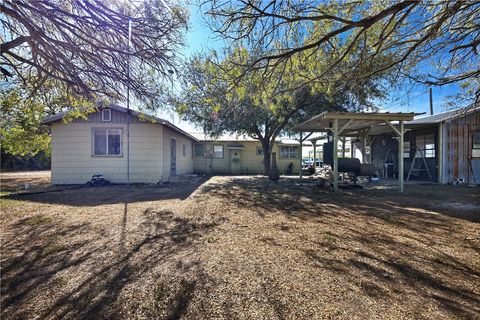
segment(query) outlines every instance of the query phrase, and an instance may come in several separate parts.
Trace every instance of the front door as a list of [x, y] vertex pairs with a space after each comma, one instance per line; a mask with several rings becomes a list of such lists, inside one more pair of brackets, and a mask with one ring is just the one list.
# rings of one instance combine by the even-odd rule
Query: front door
[[170, 170], [171, 170], [170, 174], [171, 176], [175, 176], [176, 174], [176, 141], [173, 137], [171, 140], [171, 166]]
[[230, 150], [230, 164], [231, 174], [235, 174], [236, 175], [241, 174], [241, 150]]

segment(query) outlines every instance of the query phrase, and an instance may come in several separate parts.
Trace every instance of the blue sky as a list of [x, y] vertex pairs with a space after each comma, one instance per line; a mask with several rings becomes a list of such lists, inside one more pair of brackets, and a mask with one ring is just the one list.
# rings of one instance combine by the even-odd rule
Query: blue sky
[[[396, 112], [425, 112], [429, 115], [429, 95], [428, 91], [429, 87], [422, 85], [415, 85], [402, 89], [394, 90], [389, 94], [390, 98], [384, 101], [375, 102], [381, 111]], [[203, 21], [201, 13], [196, 5], [190, 5], [190, 27], [185, 39], [186, 46], [182, 51], [183, 56], [189, 57], [199, 52], [207, 52], [210, 50], [222, 48], [224, 42], [216, 36]], [[439, 113], [447, 110], [446, 97], [457, 94], [460, 90], [457, 84], [453, 84], [440, 87], [432, 87], [433, 93], [433, 99], [434, 113]], [[171, 112], [164, 112], [159, 115], [190, 132], [200, 131], [191, 124], [181, 121], [177, 115]]]

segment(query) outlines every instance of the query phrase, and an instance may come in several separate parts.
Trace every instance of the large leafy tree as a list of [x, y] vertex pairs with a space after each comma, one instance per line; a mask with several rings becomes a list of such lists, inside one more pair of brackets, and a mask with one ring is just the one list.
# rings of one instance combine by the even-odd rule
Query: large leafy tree
[[[244, 62], [250, 59], [252, 54], [242, 48], [237, 48], [220, 57], [215, 54], [205, 57], [196, 56], [187, 63], [179, 95], [175, 100], [176, 109], [184, 118], [197, 124], [214, 136], [225, 132], [239, 134], [245, 134], [261, 142], [264, 156], [264, 173], [268, 174], [270, 170], [270, 158], [275, 139], [289, 130], [292, 125], [324, 110], [355, 110], [371, 106], [370, 97], [381, 97], [380, 82], [372, 80], [354, 82], [336, 81], [297, 86], [302, 81], [301, 70], [305, 67], [301, 61], [293, 62], [294, 67], [277, 72], [274, 70], [268, 73], [257, 71], [245, 73], [242, 65], [235, 62]], [[317, 73], [323, 71], [315, 69]]]
[[49, 156], [50, 150], [50, 133], [47, 127], [41, 125], [41, 121], [44, 117], [49, 116], [68, 109], [70, 117], [81, 116], [85, 116], [85, 111], [89, 111], [89, 107], [93, 107], [91, 102], [87, 100], [82, 96], [77, 96], [70, 93], [63, 87], [51, 82], [45, 82], [42, 87], [37, 89], [35, 95], [31, 95], [31, 88], [15, 87], [6, 88], [0, 92], [1, 117], [0, 122], [0, 142], [3, 152], [10, 155], [28, 158], [32, 157], [39, 153]]
[[[389, 70], [397, 73], [399, 79], [411, 79], [417, 82], [429, 85], [443, 85], [453, 83], [458, 83], [467, 88], [468, 98], [480, 99], [480, 64], [479, 60], [480, 32], [480, 0], [460, 1], [332, 1], [304, 0], [299, 1], [281, 0], [262, 1], [258, 0], [231, 1], [213, 0], [208, 2], [203, 2], [202, 8], [207, 12], [208, 21], [214, 31], [228, 40], [236, 42], [240, 41], [254, 50], [269, 48], [264, 54], [247, 61], [250, 69], [284, 68], [292, 63], [292, 58], [303, 54], [306, 59], [315, 59], [315, 52], [321, 51], [328, 52], [330, 68], [325, 69], [325, 73], [315, 74], [305, 79], [304, 85], [337, 74], [338, 79], [350, 79], [354, 77], [367, 77]], [[362, 73], [331, 73], [340, 63], [358, 48], [362, 48], [361, 58], [352, 67], [352, 71], [358, 68], [366, 71]], [[392, 58], [387, 60], [378, 60], [384, 53]]]
[[[0, 71], [4, 78], [14, 83], [18, 81], [23, 83], [23, 89], [36, 90], [48, 82], [60, 84], [75, 94], [89, 97], [106, 96], [117, 99], [125, 99], [125, 85], [129, 85], [133, 94], [139, 99], [155, 98], [158, 94], [158, 85], [176, 70], [176, 53], [183, 40], [183, 32], [186, 27], [186, 18], [180, 7], [172, 4], [167, 0], [124, 1], [114, 0], [4, 0], [0, 2], [2, 34], [0, 48]], [[132, 35], [130, 49], [128, 45], [129, 20], [132, 25], [131, 31]]]

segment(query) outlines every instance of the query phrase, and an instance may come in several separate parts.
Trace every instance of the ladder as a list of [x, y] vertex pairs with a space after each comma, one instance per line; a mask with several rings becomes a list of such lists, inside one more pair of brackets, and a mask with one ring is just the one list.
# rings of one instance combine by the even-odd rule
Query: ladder
[[[410, 167], [408, 175], [406, 181], [408, 182], [410, 177], [413, 171], [415, 174], [413, 175], [418, 175], [420, 172], [425, 171], [428, 173], [428, 176], [431, 182], [432, 180], [433, 182], [433, 178], [429, 169], [423, 152], [421, 148], [417, 147], [415, 154]], [[421, 156], [422, 161], [420, 164], [420, 167], [416, 168], [415, 165], [417, 159], [420, 160], [420, 159], [416, 157], [418, 152]], [[424, 168], [422, 168], [422, 164], [423, 162]]]

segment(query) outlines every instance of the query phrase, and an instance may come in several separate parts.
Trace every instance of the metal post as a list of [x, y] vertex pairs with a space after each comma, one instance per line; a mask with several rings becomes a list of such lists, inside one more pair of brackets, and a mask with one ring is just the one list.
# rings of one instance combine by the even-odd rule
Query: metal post
[[404, 193], [404, 162], [403, 158], [404, 148], [404, 126], [403, 119], [399, 121], [400, 128], [399, 143], [398, 156], [399, 176], [399, 189], [400, 193]]
[[430, 110], [430, 115], [433, 115], [433, 101], [432, 88], [429, 88], [429, 94]]
[[366, 131], [364, 130], [363, 129], [361, 134], [362, 140], [362, 151], [361, 149], [362, 155], [362, 163], [366, 163], [366, 145], [367, 141], [366, 136]]
[[128, 52], [127, 61], [127, 185], [131, 184], [130, 183], [130, 159], [129, 155], [130, 155], [129, 149], [130, 143], [129, 139], [130, 137], [130, 56], [131, 38], [131, 34], [132, 22], [130, 18], [128, 21], [128, 45], [127, 54]]
[[440, 123], [438, 129], [438, 140], [437, 138], [438, 144], [436, 149], [437, 151], [437, 159], [438, 169], [438, 183], [442, 184], [443, 182], [443, 125], [444, 124]]
[[338, 193], [338, 137], [338, 119], [334, 119], [333, 126], [333, 171], [334, 191]]
[[299, 150], [300, 158], [300, 162], [299, 160], [300, 165], [299, 170], [300, 168], [299, 178], [302, 179], [303, 171], [302, 173], [303, 165], [302, 152], [303, 138], [303, 134], [304, 133], [300, 132], [300, 152]]
[[316, 144], [317, 140], [313, 140], [311, 141], [313, 145], [313, 168], [316, 169]]

